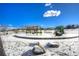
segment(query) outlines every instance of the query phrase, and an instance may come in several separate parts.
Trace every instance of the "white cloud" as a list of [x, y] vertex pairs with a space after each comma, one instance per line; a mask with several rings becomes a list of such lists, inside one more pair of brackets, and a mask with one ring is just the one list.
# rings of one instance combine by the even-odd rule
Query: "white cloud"
[[51, 3], [46, 3], [45, 6], [48, 7], [46, 6], [51, 6]]
[[58, 16], [62, 13], [61, 12], [60, 10], [50, 10], [46, 11], [43, 15], [43, 17], [49, 17]]
[[8, 30], [13, 29], [17, 28], [12, 25], [12, 24], [8, 24]]

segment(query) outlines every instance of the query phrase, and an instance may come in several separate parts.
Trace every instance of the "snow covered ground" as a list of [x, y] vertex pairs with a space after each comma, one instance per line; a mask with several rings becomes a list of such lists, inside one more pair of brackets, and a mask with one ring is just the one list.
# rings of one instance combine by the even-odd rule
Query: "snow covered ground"
[[[42, 40], [38, 39], [39, 40], [30, 39], [26, 39], [14, 37], [13, 35], [15, 35], [14, 32], [13, 34], [3, 35], [1, 36], [3, 44], [4, 49], [7, 56], [20, 56], [25, 54], [26, 52], [26, 56], [30, 56], [29, 55], [31, 56], [30, 50], [32, 50], [34, 46], [34, 45], [31, 44], [39, 42], [41, 46], [45, 48], [46, 52], [45, 54], [42, 54], [42, 56], [78, 56], [79, 54], [79, 38], [67, 39], [60, 39], [54, 40], [56, 39], [49, 40], [51, 39], [46, 40]], [[73, 29], [75, 30], [69, 29], [71, 30], [65, 30], [66, 35], [63, 36], [78, 36], [78, 29]], [[47, 45], [48, 42], [53, 42], [51, 43], [55, 42], [59, 43], [59, 47], [57, 48], [48, 48]], [[25, 34], [21, 33], [17, 34], [15, 34], [21, 36], [25, 36]], [[44, 36], [47, 37], [47, 36], [48, 35]], [[41, 55], [36, 55], [39, 56]]]

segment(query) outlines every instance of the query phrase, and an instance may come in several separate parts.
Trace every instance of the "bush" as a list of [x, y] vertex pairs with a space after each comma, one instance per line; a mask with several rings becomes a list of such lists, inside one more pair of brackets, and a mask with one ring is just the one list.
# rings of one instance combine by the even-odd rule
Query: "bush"
[[55, 33], [56, 36], [62, 36], [60, 35], [64, 34], [64, 27], [62, 26], [58, 26], [54, 29], [56, 30]]

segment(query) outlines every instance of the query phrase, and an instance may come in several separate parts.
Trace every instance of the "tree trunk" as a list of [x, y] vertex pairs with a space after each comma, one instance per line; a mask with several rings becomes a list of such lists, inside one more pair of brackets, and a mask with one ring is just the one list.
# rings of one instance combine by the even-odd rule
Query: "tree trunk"
[[3, 46], [3, 44], [0, 36], [0, 56], [6, 56], [5, 53]]

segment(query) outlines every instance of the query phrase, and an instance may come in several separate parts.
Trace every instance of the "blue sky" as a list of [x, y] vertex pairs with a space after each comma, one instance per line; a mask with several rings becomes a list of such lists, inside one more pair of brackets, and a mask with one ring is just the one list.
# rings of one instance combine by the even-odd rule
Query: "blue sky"
[[[60, 4], [56, 3], [53, 3], [49, 6], [45, 6], [45, 3], [14, 3], [16, 4], [12, 3], [5, 3], [7, 4], [3, 3], [1, 4], [0, 5], [0, 24], [4, 24], [7, 25], [5, 24], [9, 25], [10, 24], [14, 26], [21, 26], [26, 24], [27, 25], [39, 25], [45, 27], [49, 27], [61, 25], [74, 24], [78, 24], [79, 22], [79, 4], [70, 4], [66, 3], [64, 4], [58, 3]], [[58, 16], [45, 17], [43, 16], [46, 11], [48, 11], [49, 10], [60, 10], [61, 12], [62, 13]], [[50, 7], [51, 6], [53, 7]]]

